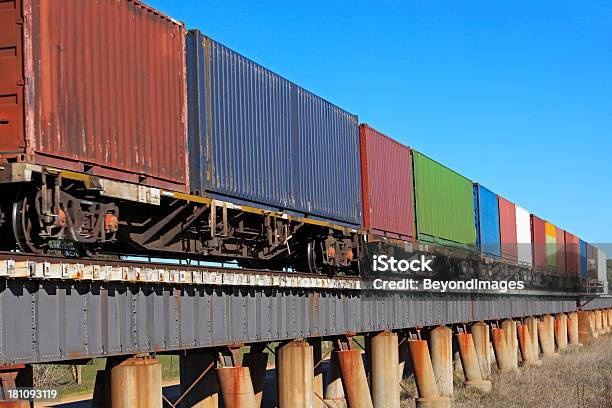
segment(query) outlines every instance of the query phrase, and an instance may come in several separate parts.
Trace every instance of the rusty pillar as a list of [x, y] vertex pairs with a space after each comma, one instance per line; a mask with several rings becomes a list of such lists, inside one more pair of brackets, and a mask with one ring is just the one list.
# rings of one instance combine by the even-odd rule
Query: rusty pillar
[[539, 338], [538, 327], [539, 319], [533, 316], [529, 316], [525, 321], [526, 326], [527, 325], [532, 345], [532, 349], [533, 355], [535, 359], [539, 360], [540, 352]]
[[162, 375], [161, 364], [154, 358], [148, 355], [140, 355], [127, 359], [110, 369], [110, 382], [111, 406], [114, 408], [137, 408], [162, 407]]
[[[29, 408], [31, 403], [27, 400], [9, 400], [10, 396], [10, 391], [15, 389], [20, 386], [32, 386], [33, 381], [31, 381], [32, 373], [32, 367], [23, 365], [15, 365], [11, 366], [0, 366], [0, 407], [5, 408]], [[18, 377], [24, 373], [27, 373], [27, 376], [30, 377], [26, 384], [19, 384]]]
[[440, 396], [430, 356], [427, 341], [423, 340], [408, 340], [408, 343], [414, 370], [416, 383], [419, 397], [416, 400], [416, 406], [424, 408], [435, 407], [451, 407], [451, 401], [449, 397]]
[[490, 327], [483, 322], [479, 322], [471, 325], [471, 332], [476, 352], [480, 365], [482, 377], [485, 380], [489, 380], [491, 373], [491, 346], [489, 328]]
[[268, 359], [268, 353], [263, 352], [263, 348], [256, 348], [251, 345], [251, 351], [243, 355], [243, 366], [248, 367], [249, 369], [251, 379], [257, 407], [260, 407], [262, 403]]
[[563, 314], [558, 314], [555, 318], [555, 340], [558, 350], [561, 351], [566, 350], [568, 346], [567, 320], [567, 315]]
[[306, 341], [292, 341], [278, 348], [276, 354], [276, 360], [278, 404], [278, 408], [312, 408], [314, 405], [314, 391], [313, 387], [314, 377], [313, 351]]
[[431, 356], [431, 361], [440, 396], [452, 398], [454, 393], [453, 386], [453, 364], [452, 341], [452, 330], [444, 326], [440, 326], [430, 331], [429, 340], [429, 345]]
[[185, 354], [181, 354], [179, 363], [180, 373], [180, 384], [181, 394], [186, 393], [182, 403], [182, 407], [197, 408], [219, 408], [219, 387], [218, 378], [215, 372], [217, 364], [217, 353], [213, 350], [208, 351], [189, 351]]
[[542, 353], [544, 357], [554, 357], [558, 355], [555, 351], [554, 326], [554, 318], [549, 315], [544, 315], [541, 321], [538, 325], [538, 331], [540, 344]]
[[501, 372], [506, 372], [513, 371], [513, 367], [510, 360], [510, 355], [508, 347], [505, 336], [504, 330], [500, 328], [491, 328], [491, 336], [496, 360], [498, 368]]
[[594, 331], [593, 322], [591, 312], [579, 310], [577, 313], [578, 329], [578, 335], [580, 343], [585, 344], [591, 341], [597, 337]]
[[249, 367], [239, 366], [231, 367], [221, 367], [216, 369], [223, 403], [225, 408], [256, 408], [257, 404], [251, 379]]
[[458, 333], [457, 336], [461, 360], [464, 371], [465, 380], [465, 385], [479, 390], [483, 392], [490, 392], [492, 388], [491, 382], [487, 380], [483, 380], [479, 361], [474, 344], [472, 334], [468, 333]]
[[314, 408], [324, 408], [325, 406], [323, 401], [324, 395], [323, 362], [322, 359], [322, 340], [319, 338], [315, 338], [313, 339], [309, 339], [309, 343], [312, 347], [313, 352], [314, 372], [313, 384], [314, 400]]
[[606, 315], [608, 331], [611, 332], [612, 332], [612, 309], [606, 309], [605, 311]]
[[373, 404], [371, 398], [361, 351], [357, 350], [343, 350], [335, 352], [337, 356], [341, 374], [343, 387], [348, 404], [352, 408], [373, 408]]
[[578, 318], [578, 312], [571, 312], [568, 316], [567, 323], [567, 327], [569, 343], [569, 346], [573, 346], [578, 347], [583, 345], [579, 341]]
[[325, 386], [325, 399], [331, 401], [333, 405], [340, 406], [340, 403], [345, 400], [345, 395], [342, 382], [338, 360], [337, 349], [336, 345], [334, 345], [334, 351], [331, 353], [329, 363], [329, 369], [327, 373], [327, 383]]
[[598, 336], [600, 336], [603, 334], [602, 325], [602, 314], [600, 310], [596, 310], [594, 311], [595, 325], [595, 330]]
[[597, 329], [597, 322], [596, 315], [595, 311], [589, 311], [588, 314], [593, 337], [595, 338], [599, 338], [599, 333]]
[[397, 334], [386, 331], [375, 335], [370, 338], [371, 372], [370, 383], [371, 381], [372, 402], [375, 407], [400, 408], [400, 393], [398, 373], [399, 359], [398, 338]]
[[504, 335], [508, 352], [508, 360], [510, 365], [513, 370], [517, 370], [518, 368], [519, 353], [518, 350], [518, 339], [516, 331], [516, 322], [511, 319], [507, 319], [502, 322], [502, 328]]
[[602, 329], [605, 334], [610, 333], [610, 328], [608, 320], [608, 316], [607, 309], [606, 311], [605, 309], [601, 311], [602, 315]]
[[531, 339], [531, 334], [529, 330], [529, 326], [526, 324], [519, 324], [517, 327], [517, 331], [522, 359], [524, 365], [541, 365], [542, 363], [538, 357], [539, 353], [537, 353], [533, 346], [533, 343]]

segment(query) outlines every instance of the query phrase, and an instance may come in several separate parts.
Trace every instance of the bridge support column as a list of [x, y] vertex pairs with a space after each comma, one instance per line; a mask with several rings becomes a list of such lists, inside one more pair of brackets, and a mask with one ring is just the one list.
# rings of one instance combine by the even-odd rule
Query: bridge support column
[[609, 332], [612, 331], [612, 309], [607, 309], [606, 312], [608, 326]]
[[507, 319], [502, 322], [502, 330], [503, 330], [509, 357], [509, 362], [512, 369], [518, 371], [518, 361], [519, 357], [518, 346], [518, 340], [516, 328], [516, 322], [511, 319]]
[[517, 327], [518, 336], [520, 349], [522, 357], [523, 365], [540, 365], [543, 363], [539, 359], [535, 349], [534, 349], [530, 331], [527, 324], [519, 324]]
[[536, 360], [539, 360], [540, 353], [540, 349], [538, 327], [539, 319], [533, 316], [529, 316], [525, 321], [526, 326], [527, 325], [530, 337], [531, 343], [531, 347], [533, 355]]
[[480, 364], [482, 378], [485, 380], [489, 380], [491, 375], [491, 344], [490, 339], [489, 326], [482, 322], [478, 322], [471, 326], [471, 331], [477, 356]]
[[184, 407], [197, 408], [219, 408], [219, 387], [218, 378], [215, 372], [217, 364], [217, 355], [213, 350], [207, 351], [189, 351], [185, 354], [181, 354], [179, 363], [180, 371], [180, 384], [181, 394], [185, 394], [182, 404]]
[[567, 323], [567, 327], [569, 343], [569, 346], [573, 346], [578, 347], [583, 345], [579, 341], [578, 318], [578, 312], [572, 312], [568, 314]]
[[577, 313], [579, 342], [583, 344], [587, 343], [591, 341], [597, 337], [597, 336], [594, 330], [594, 324], [593, 313], [589, 311], [585, 311], [579, 310]]
[[434, 377], [437, 381], [437, 385], [440, 396], [452, 398], [454, 393], [453, 386], [453, 364], [452, 341], [452, 330], [444, 326], [439, 326], [431, 331], [429, 337], [429, 344], [431, 355], [431, 361], [434, 373]]
[[263, 346], [251, 346], [251, 351], [243, 355], [243, 366], [248, 367], [256, 402], [256, 406], [260, 408], [263, 397], [268, 358], [268, 354], [263, 352]]
[[568, 346], [567, 327], [567, 316], [564, 314], [558, 314], [555, 318], [555, 339], [558, 350], [561, 351], [566, 350]]
[[451, 401], [449, 397], [440, 396], [429, 352], [427, 341], [423, 340], [408, 340], [410, 352], [415, 374], [415, 378], [418, 392], [418, 397], [416, 400], [416, 406], [422, 408], [438, 408], [451, 406]]
[[[0, 407], [5, 408], [29, 408], [31, 403], [27, 400], [9, 400], [10, 396], [9, 392], [20, 386], [26, 386], [30, 387], [33, 385], [32, 370], [32, 366], [18, 365], [11, 366], [0, 366], [0, 401]], [[27, 377], [24, 382], [22, 377]]]
[[371, 337], [370, 345], [371, 349], [371, 374], [372, 402], [375, 407], [400, 408], [400, 393], [398, 373], [399, 359], [398, 337], [397, 334], [385, 331]]
[[148, 355], [140, 355], [127, 359], [110, 369], [110, 386], [111, 406], [114, 408], [137, 408], [158, 407], [162, 407], [162, 375], [161, 364], [154, 358]]
[[314, 390], [313, 386], [314, 378], [313, 349], [304, 341], [292, 341], [277, 349], [277, 358], [276, 369], [277, 367], [278, 405], [279, 408], [312, 408], [314, 405]]
[[361, 351], [357, 350], [342, 350], [336, 352], [338, 359], [342, 380], [342, 384], [348, 404], [352, 408], [373, 408], [373, 404], [371, 398]]
[[554, 318], [549, 315], [545, 315], [539, 323], [538, 326], [539, 337], [542, 353], [544, 357], [555, 357], [559, 355], [555, 351], [554, 328]]
[[491, 334], [495, 356], [498, 368], [502, 372], [509, 372], [514, 370], [510, 360], [509, 348], [506, 341], [505, 334], [504, 330], [500, 328], [491, 328]]
[[325, 399], [331, 401], [333, 406], [340, 406], [341, 402], [346, 399], [342, 383], [337, 353], [338, 349], [334, 343], [334, 349], [330, 356], [330, 364], [327, 377], [327, 383], [325, 386]]
[[606, 334], [610, 332], [610, 327], [609, 329], [608, 321], [607, 310], [603, 309], [601, 312], [602, 320], [602, 332]]
[[479, 390], [483, 392], [490, 392], [492, 388], [491, 382], [487, 380], [483, 380], [479, 361], [474, 344], [472, 334], [468, 333], [457, 333], [457, 337], [462, 364], [464, 371], [465, 380], [465, 385]]
[[257, 404], [250, 373], [249, 367], [239, 366], [227, 366], [216, 369], [222, 397], [225, 408], [256, 408]]
[[602, 317], [601, 310], [595, 310], [594, 312], [595, 326], [595, 330], [598, 336], [599, 336], [603, 335], [602, 324]]

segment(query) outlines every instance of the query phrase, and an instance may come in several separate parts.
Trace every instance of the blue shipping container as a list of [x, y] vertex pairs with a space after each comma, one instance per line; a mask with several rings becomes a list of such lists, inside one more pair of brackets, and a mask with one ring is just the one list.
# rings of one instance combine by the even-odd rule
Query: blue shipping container
[[284, 210], [345, 225], [360, 226], [362, 217], [359, 144], [357, 117], [316, 96], [291, 82], [194, 30], [187, 37], [187, 60], [190, 181], [192, 193], [224, 198], [239, 203], [248, 203], [265, 209]]
[[473, 188], [474, 196], [475, 220], [477, 244], [483, 254], [495, 257], [501, 257], [500, 219], [498, 197], [495, 193], [475, 182]]
[[581, 239], [580, 242], [580, 273], [581, 277], [586, 278], [588, 277], [587, 260], [587, 251], [586, 242]]

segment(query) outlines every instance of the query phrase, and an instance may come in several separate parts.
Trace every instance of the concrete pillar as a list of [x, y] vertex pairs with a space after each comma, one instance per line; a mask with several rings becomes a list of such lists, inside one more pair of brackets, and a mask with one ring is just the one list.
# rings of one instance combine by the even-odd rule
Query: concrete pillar
[[607, 309], [606, 311], [607, 317], [608, 327], [612, 332], [612, 309]]
[[510, 360], [510, 355], [508, 346], [506, 343], [505, 333], [503, 329], [497, 328], [491, 328], [491, 336], [496, 360], [498, 368], [501, 372], [509, 372], [514, 370], [513, 366]]
[[578, 335], [580, 343], [585, 344], [598, 337], [594, 331], [593, 321], [592, 316], [592, 312], [579, 310], [577, 313], [578, 327]]
[[249, 367], [238, 366], [236, 367], [221, 367], [216, 369], [222, 397], [225, 408], [257, 408], [257, 404], [251, 379]]
[[534, 349], [533, 344], [530, 333], [529, 328], [526, 324], [519, 324], [517, 328], [519, 343], [522, 359], [524, 365], [541, 365], [541, 360], [539, 360], [538, 355]]
[[431, 330], [429, 338], [429, 347], [431, 355], [431, 361], [440, 396], [453, 398], [453, 366], [452, 343], [452, 330], [447, 327], [441, 326]]
[[357, 350], [343, 350], [336, 352], [340, 369], [342, 379], [342, 383], [348, 404], [352, 408], [374, 408], [370, 394], [364, 366], [361, 351]]
[[491, 374], [491, 346], [489, 330], [489, 326], [482, 322], [479, 322], [471, 326], [471, 331], [474, 344], [479, 361], [481, 370], [482, 378], [489, 381]]
[[31, 365], [27, 368], [23, 365], [16, 365], [12, 366], [0, 366], [0, 407], [5, 408], [29, 408], [31, 403], [27, 400], [15, 400], [11, 399], [10, 402], [5, 400], [9, 400], [10, 396], [9, 392], [20, 386], [32, 386], [32, 381], [27, 381], [29, 384], [19, 384], [18, 376], [25, 371], [27, 371], [30, 378], [32, 375]]
[[277, 380], [278, 408], [312, 408], [314, 405], [314, 390], [313, 388], [314, 376], [313, 351], [306, 341], [292, 341], [278, 348], [276, 354], [276, 362]]
[[314, 398], [314, 408], [324, 408], [325, 406], [323, 401], [324, 395], [323, 388], [324, 388], [322, 353], [321, 347], [322, 343], [321, 339], [310, 339], [309, 342], [311, 344], [313, 352], [314, 372], [313, 386]]
[[457, 333], [457, 337], [462, 365], [464, 369], [465, 385], [475, 388], [483, 392], [490, 392], [492, 388], [491, 382], [487, 380], [483, 380], [479, 361], [474, 344], [472, 334], [468, 333]]
[[575, 347], [582, 346], [579, 340], [578, 320], [578, 316], [577, 312], [571, 312], [568, 317], [567, 322], [567, 327], [569, 343], [570, 346], [577, 346]]
[[567, 316], [564, 314], [560, 314], [555, 317], [555, 340], [558, 350], [561, 351], [566, 350], [568, 346], [567, 320]]
[[424, 408], [435, 407], [451, 407], [451, 401], [449, 397], [440, 396], [437, 385], [429, 352], [427, 341], [423, 340], [408, 340], [409, 347], [415, 375], [415, 379], [419, 396], [416, 400], [416, 406]]
[[605, 334], [610, 333], [610, 326], [608, 320], [608, 314], [606, 309], [602, 310], [602, 329]]
[[327, 383], [325, 389], [325, 400], [331, 400], [333, 405], [335, 403], [336, 406], [340, 406], [340, 402], [345, 399], [345, 395], [343, 387], [342, 382], [338, 360], [338, 356], [335, 350], [330, 356], [330, 362], [329, 369], [327, 375]]
[[400, 408], [400, 393], [398, 373], [399, 359], [398, 338], [397, 334], [389, 332], [383, 332], [371, 337], [370, 341], [371, 351], [371, 376], [370, 380], [371, 384], [372, 398], [373, 405], [377, 407]]
[[551, 315], [547, 315], [543, 317], [541, 322], [539, 322], [538, 327], [539, 339], [542, 353], [544, 357], [554, 357], [559, 355], [555, 351], [554, 328], [554, 319]]
[[[215, 370], [217, 363], [217, 354], [212, 350], [210, 351], [190, 351], [185, 354], [180, 355], [179, 365], [180, 371], [180, 384], [181, 394], [185, 393], [190, 387], [192, 387], [183, 399], [182, 406], [192, 408], [219, 408], [219, 388], [218, 379]], [[194, 385], [194, 383], [207, 368], [209, 369], [207, 373]]]
[[599, 336], [599, 333], [596, 326], [596, 315], [594, 311], [589, 311], [588, 314], [591, 328], [593, 337], [596, 338], [600, 337]]
[[147, 355], [145, 356], [139, 356], [130, 358], [117, 365], [110, 370], [110, 382], [111, 404], [112, 408], [137, 408], [162, 407], [162, 374], [161, 365], [157, 360]]
[[250, 352], [243, 355], [243, 366], [248, 367], [249, 368], [251, 380], [255, 397], [257, 407], [260, 407], [263, 398], [263, 394], [267, 369], [268, 358], [268, 354], [263, 352], [262, 350], [256, 350], [252, 347]]
[[594, 314], [595, 318], [595, 330], [598, 336], [600, 336], [603, 334], [602, 325], [602, 314], [600, 310], [595, 310]]
[[502, 330], [503, 330], [509, 357], [509, 364], [513, 370], [518, 370], [518, 361], [519, 357], [518, 346], [518, 339], [516, 331], [516, 322], [511, 319], [507, 319], [502, 322]]
[[529, 333], [532, 345], [532, 349], [534, 357], [539, 360], [540, 351], [539, 338], [538, 327], [539, 319], [533, 316], [529, 316], [525, 322], [528, 328]]

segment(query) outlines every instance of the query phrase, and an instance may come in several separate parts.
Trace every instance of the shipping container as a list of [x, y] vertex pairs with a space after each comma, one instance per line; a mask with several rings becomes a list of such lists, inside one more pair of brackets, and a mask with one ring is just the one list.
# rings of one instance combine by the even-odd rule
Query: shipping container
[[580, 243], [578, 237], [566, 231], [565, 232], [566, 254], [566, 265], [568, 274], [572, 276], [579, 276], [581, 268], [580, 255]]
[[605, 252], [599, 248], [597, 248], [597, 265], [598, 281], [602, 283], [604, 288], [604, 292], [607, 293], [607, 266], [606, 261], [607, 257]]
[[519, 206], [516, 206], [516, 224], [517, 238], [516, 236], [517, 248], [518, 262], [523, 265], [532, 266], [533, 262], [532, 234], [531, 229], [531, 220], [530, 213], [526, 210]]
[[473, 188], [475, 215], [476, 243], [482, 254], [493, 257], [501, 258], [500, 224], [499, 205], [497, 195], [488, 189], [478, 183], [474, 183]]
[[536, 269], [547, 269], [548, 263], [546, 248], [546, 239], [545, 222], [535, 215], [531, 214], [531, 230], [532, 238], [533, 260], [533, 264]]
[[416, 208], [416, 223], [417, 237], [421, 241], [461, 247], [470, 250], [475, 250], [476, 238], [474, 219], [473, 186], [472, 181], [418, 152], [412, 149], [415, 202]]
[[337, 107], [195, 30], [189, 32], [187, 39], [187, 62], [191, 191], [195, 194], [219, 197], [238, 203], [247, 203], [266, 209], [279, 209], [352, 226], [360, 226], [362, 218], [360, 166], [357, 117]]
[[597, 270], [597, 254], [596, 247], [589, 243], [586, 243], [587, 270], [587, 275], [589, 279], [597, 279], [598, 275]]
[[546, 248], [547, 266], [553, 269], [557, 269], [557, 256], [556, 233], [556, 227], [552, 224], [548, 222], [545, 222], [545, 236]]
[[412, 173], [410, 153], [410, 148], [405, 146], [365, 124], [361, 124], [359, 129], [363, 213], [363, 225], [365, 229], [374, 234], [407, 240], [414, 240], [414, 215]]
[[110, 177], [137, 183], [184, 191], [188, 182], [186, 155], [187, 151], [185, 63], [185, 39], [183, 25], [139, 2], [131, 1], [16, 0], [1, 3], [0, 70], [0, 157]]
[[499, 211], [500, 237], [502, 258], [514, 262], [518, 262], [517, 234], [516, 215], [516, 208], [514, 204], [498, 195]]
[[587, 246], [586, 242], [581, 239], [579, 240], [580, 250], [580, 276], [583, 278], [588, 278], [587, 257]]
[[566, 275], [567, 271], [566, 262], [566, 250], [565, 231], [557, 227], [556, 228], [556, 254], [557, 260], [556, 258], [557, 271], [561, 274]]

